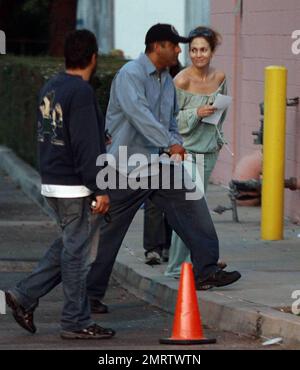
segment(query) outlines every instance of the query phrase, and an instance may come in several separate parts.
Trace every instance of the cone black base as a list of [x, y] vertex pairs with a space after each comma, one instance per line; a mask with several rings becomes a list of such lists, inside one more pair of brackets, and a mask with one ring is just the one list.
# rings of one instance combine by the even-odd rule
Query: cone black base
[[184, 339], [179, 339], [165, 338], [159, 340], [160, 344], [179, 345], [186, 345], [205, 344], [212, 344], [216, 343], [216, 339], [206, 339], [208, 338], [200, 339], [190, 339], [192, 340]]

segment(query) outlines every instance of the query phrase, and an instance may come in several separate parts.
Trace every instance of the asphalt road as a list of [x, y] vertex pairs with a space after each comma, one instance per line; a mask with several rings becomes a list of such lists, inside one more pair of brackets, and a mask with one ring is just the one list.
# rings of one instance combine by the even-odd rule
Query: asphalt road
[[[260, 340], [253, 338], [248, 338], [235, 334], [205, 329], [205, 335], [210, 338], [217, 338], [217, 344], [201, 346], [168, 346], [159, 344], [159, 339], [169, 337], [172, 329], [173, 316], [144, 302], [130, 294], [115, 282], [111, 282], [105, 302], [110, 306], [110, 313], [94, 317], [102, 326], [115, 328], [117, 335], [109, 340], [85, 341], [71, 341], [61, 340], [59, 336], [60, 327], [59, 323], [63, 297], [61, 287], [57, 287], [54, 291], [41, 299], [40, 304], [35, 314], [35, 321], [39, 331], [34, 335], [29, 334], [17, 325], [9, 312], [0, 316], [0, 350], [21, 349], [66, 349], [125, 350], [162, 350], [187, 349], [191, 350], [206, 349], [259, 349], [284, 348], [279, 345], [267, 347], [263, 347]], [[46, 248], [57, 235], [57, 226], [43, 213], [39, 207], [26, 197], [7, 175], [0, 173], [0, 291], [12, 286], [32, 269], [35, 262], [45, 252]]]
[[[114, 281], [112, 281], [105, 301], [109, 306], [110, 311], [108, 314], [94, 315], [94, 319], [101, 325], [115, 329], [117, 333], [115, 337], [109, 340], [85, 341], [71, 341], [61, 340], [59, 336], [60, 327], [59, 323], [62, 304], [62, 291], [60, 286], [41, 300], [35, 314], [35, 322], [39, 331], [33, 335], [25, 331], [16, 324], [9, 310], [5, 315], [0, 315], [0, 350], [7, 349], [70, 349], [119, 350], [173, 350], [177, 349], [184, 350], [213, 349], [252, 349], [283, 348], [279, 345], [267, 347], [262, 346], [261, 340], [238, 335], [232, 333], [216, 331], [204, 328], [205, 335], [209, 338], [217, 338], [217, 344], [194, 346], [163, 345], [159, 344], [159, 339], [169, 337], [173, 323], [173, 316], [161, 310], [142, 301], [126, 291]], [[5, 273], [0, 273], [1, 285], [7, 287], [13, 284], [25, 274], [23, 273]]]

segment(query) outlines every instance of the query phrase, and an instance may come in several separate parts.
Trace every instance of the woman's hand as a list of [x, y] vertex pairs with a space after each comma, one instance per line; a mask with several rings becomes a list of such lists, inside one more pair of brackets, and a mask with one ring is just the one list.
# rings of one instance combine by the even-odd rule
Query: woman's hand
[[198, 107], [197, 112], [198, 117], [203, 118], [212, 115], [218, 109], [210, 105], [206, 105]]

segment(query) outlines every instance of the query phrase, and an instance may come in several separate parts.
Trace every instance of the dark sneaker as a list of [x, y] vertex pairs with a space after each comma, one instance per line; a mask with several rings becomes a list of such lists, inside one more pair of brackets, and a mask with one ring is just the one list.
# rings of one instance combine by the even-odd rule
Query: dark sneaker
[[229, 272], [222, 270], [217, 270], [216, 272], [210, 275], [207, 279], [202, 281], [200, 280], [199, 279], [196, 283], [196, 289], [199, 290], [206, 290], [210, 289], [214, 287], [220, 287], [229, 285], [235, 282], [241, 278], [241, 274], [237, 271]]
[[36, 328], [33, 321], [33, 311], [30, 311], [26, 312], [24, 308], [19, 304], [16, 298], [11, 291], [6, 291], [5, 294], [6, 301], [7, 305], [11, 308], [12, 312], [13, 315], [17, 323], [23, 328], [31, 333], [35, 333], [37, 329]]
[[114, 336], [116, 332], [112, 329], [108, 328], [104, 328], [96, 324], [94, 324], [86, 328], [79, 331], [67, 331], [65, 330], [61, 331], [60, 335], [62, 339], [108, 339]]
[[108, 306], [104, 304], [98, 299], [94, 299], [90, 298], [90, 302], [91, 312], [94, 313], [101, 314], [108, 313]]
[[158, 252], [152, 251], [151, 252], [147, 252], [146, 255], [145, 260], [145, 264], [152, 265], [157, 265], [161, 264], [161, 258]]

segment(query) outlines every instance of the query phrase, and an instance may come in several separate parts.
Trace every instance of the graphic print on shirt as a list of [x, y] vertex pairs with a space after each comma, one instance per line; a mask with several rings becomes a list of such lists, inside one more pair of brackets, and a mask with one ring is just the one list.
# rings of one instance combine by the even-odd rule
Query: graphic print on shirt
[[54, 145], [63, 146], [65, 145], [64, 141], [59, 137], [59, 132], [63, 127], [63, 112], [60, 104], [56, 103], [54, 106], [55, 96], [55, 91], [50, 91], [52, 92], [48, 92], [46, 96], [44, 96], [40, 104], [39, 108], [42, 115], [42, 122], [38, 120], [38, 141], [44, 142], [46, 135], [50, 136], [51, 143]]

